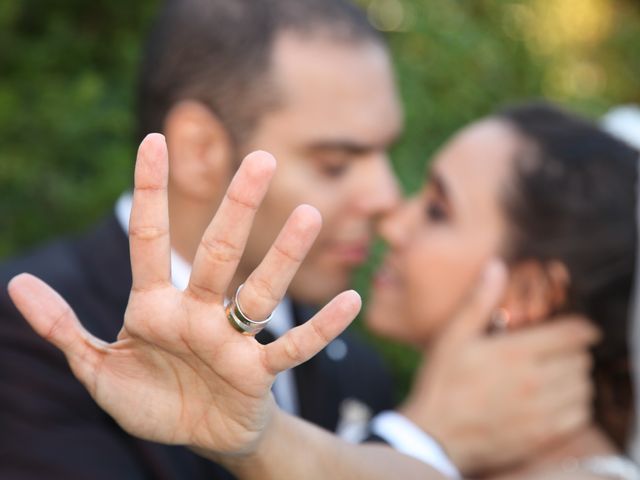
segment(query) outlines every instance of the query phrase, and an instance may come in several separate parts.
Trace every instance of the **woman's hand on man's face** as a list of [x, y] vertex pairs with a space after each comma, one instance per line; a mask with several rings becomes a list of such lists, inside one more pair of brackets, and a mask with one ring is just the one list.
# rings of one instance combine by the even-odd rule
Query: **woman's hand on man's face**
[[[130, 244], [133, 284], [123, 326], [116, 342], [109, 344], [97, 339], [84, 329], [70, 307], [56, 292], [35, 277], [24, 274], [13, 279], [9, 286], [10, 295], [25, 318], [38, 333], [64, 352], [72, 370], [98, 404], [132, 435], [161, 443], [186, 445], [215, 452], [237, 454], [249, 453], [256, 447], [271, 417], [273, 405], [270, 391], [275, 375], [312, 357], [347, 326], [359, 311], [361, 298], [354, 292], [346, 292], [338, 296], [311, 320], [267, 346], [262, 346], [252, 337], [242, 335], [231, 326], [225, 314], [224, 301], [243, 250], [257, 209], [275, 170], [275, 161], [269, 154], [258, 152], [249, 155], [241, 165], [217, 213], [204, 235], [196, 256], [188, 288], [183, 293], [172, 287], [170, 279], [170, 246], [167, 191], [168, 161], [166, 144], [162, 135], [150, 135], [141, 143], [136, 164], [134, 197], [130, 225]], [[265, 259], [246, 281], [240, 297], [242, 307], [250, 318], [264, 318], [275, 308], [320, 229], [321, 220], [317, 211], [310, 206], [302, 206], [294, 211]]]
[[487, 335], [491, 313], [498, 307], [505, 286], [506, 274], [504, 265], [493, 263], [480, 280], [476, 289], [459, 311], [426, 359], [416, 378], [412, 391], [402, 409], [403, 413], [423, 429], [440, 441], [458, 468], [465, 474], [474, 474], [512, 465], [532, 457], [558, 440], [584, 426], [591, 418], [592, 385], [590, 379], [591, 357], [588, 349], [600, 338], [598, 332], [587, 320], [579, 318], [555, 319], [530, 328], [502, 335]]

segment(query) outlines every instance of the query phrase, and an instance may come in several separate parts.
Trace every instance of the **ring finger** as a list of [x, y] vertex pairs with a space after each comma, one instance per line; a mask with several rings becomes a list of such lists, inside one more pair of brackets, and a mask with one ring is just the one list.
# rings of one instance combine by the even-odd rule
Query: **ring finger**
[[314, 208], [308, 205], [301, 205], [294, 210], [274, 243], [260, 264], [248, 278], [239, 294], [238, 301], [242, 307], [243, 312], [251, 319], [260, 320], [268, 317], [281, 301], [297, 271], [320, 231], [322, 222], [319, 212]]

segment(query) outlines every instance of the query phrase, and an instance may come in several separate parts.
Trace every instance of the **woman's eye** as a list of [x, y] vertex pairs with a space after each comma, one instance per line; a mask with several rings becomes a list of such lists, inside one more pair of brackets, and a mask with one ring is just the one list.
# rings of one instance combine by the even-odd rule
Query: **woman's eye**
[[445, 209], [438, 202], [432, 201], [427, 202], [426, 212], [427, 216], [431, 221], [435, 222], [439, 222], [446, 221], [448, 217]]

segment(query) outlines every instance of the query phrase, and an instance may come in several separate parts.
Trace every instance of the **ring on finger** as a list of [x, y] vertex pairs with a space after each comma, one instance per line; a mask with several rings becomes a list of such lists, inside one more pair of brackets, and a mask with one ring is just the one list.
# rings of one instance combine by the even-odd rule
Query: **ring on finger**
[[235, 329], [241, 333], [247, 335], [255, 335], [263, 329], [273, 317], [273, 311], [266, 319], [260, 320], [254, 320], [248, 317], [243, 311], [239, 302], [239, 294], [245, 284], [241, 284], [238, 288], [233, 299], [227, 306], [225, 310], [228, 320]]

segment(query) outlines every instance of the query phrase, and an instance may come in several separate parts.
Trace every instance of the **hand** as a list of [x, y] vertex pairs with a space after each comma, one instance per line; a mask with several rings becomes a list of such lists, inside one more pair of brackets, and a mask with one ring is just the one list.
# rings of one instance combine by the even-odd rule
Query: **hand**
[[[270, 389], [276, 374], [309, 359], [347, 326], [360, 309], [360, 298], [354, 291], [340, 294], [312, 319], [267, 346], [237, 332], [226, 318], [223, 302], [247, 239], [254, 216], [275, 170], [274, 158], [263, 152], [252, 153], [242, 163], [217, 213], [205, 233], [196, 255], [188, 288], [182, 293], [170, 284], [170, 248], [167, 191], [168, 171], [167, 148], [162, 135], [150, 135], [141, 144], [136, 165], [134, 198], [130, 224], [130, 244], [133, 285], [122, 328], [115, 343], [108, 344], [94, 337], [83, 328], [67, 303], [42, 281], [25, 274], [15, 277], [9, 285], [9, 293], [18, 308], [36, 332], [63, 351], [75, 376], [82, 382], [99, 406], [105, 410], [130, 434], [149, 440], [169, 444], [180, 444], [226, 454], [249, 454], [255, 447], [270, 419], [273, 406]], [[249, 318], [265, 318], [276, 306], [321, 227], [320, 214], [310, 206], [301, 206], [294, 211], [262, 263], [248, 278], [239, 300]]]
[[591, 358], [587, 348], [598, 340], [598, 332], [586, 320], [575, 318], [560, 319], [513, 333], [490, 336], [486, 334], [488, 321], [502, 296], [506, 280], [506, 270], [502, 264], [494, 262], [488, 268], [476, 289], [440, 338], [418, 373], [413, 389], [400, 411], [440, 442], [458, 468], [465, 474], [473, 474], [511, 465], [525, 459], [586, 424], [591, 418], [592, 385], [590, 379]]

